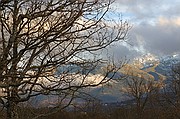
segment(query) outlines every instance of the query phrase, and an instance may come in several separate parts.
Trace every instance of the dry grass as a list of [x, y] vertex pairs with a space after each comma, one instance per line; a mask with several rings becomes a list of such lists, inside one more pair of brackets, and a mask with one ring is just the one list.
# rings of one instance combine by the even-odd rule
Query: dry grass
[[[72, 112], [64, 111], [58, 111], [47, 116], [37, 118], [40, 119], [180, 119], [177, 117], [177, 113], [179, 113], [180, 113], [180, 109], [179, 112], [173, 110], [175, 109], [171, 108], [164, 108], [164, 109], [161, 107], [162, 108], [157, 108], [151, 109], [151, 108], [144, 110], [141, 117], [138, 116], [140, 115], [136, 115], [136, 109], [134, 108], [122, 108], [110, 110], [102, 111], [96, 110], [92, 112], [81, 112], [75, 111], [77, 112], [71, 111]], [[41, 108], [37, 109], [33, 108], [19, 108], [19, 119], [33, 119], [33, 117], [34, 117], [41, 114], [46, 114], [52, 110], [48, 108]], [[5, 119], [5, 113], [6, 112], [2, 111], [0, 113], [0, 119]]]

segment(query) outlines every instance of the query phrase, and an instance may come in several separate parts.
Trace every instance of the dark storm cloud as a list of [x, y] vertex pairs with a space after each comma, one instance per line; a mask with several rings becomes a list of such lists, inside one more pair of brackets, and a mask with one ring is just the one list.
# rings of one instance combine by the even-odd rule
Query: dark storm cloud
[[134, 38], [133, 40], [136, 40], [133, 42], [137, 42], [137, 41], [140, 36], [141, 40], [145, 43], [141, 44], [144, 48], [146, 51], [147, 52], [154, 54], [159, 55], [159, 54], [164, 55], [172, 54], [176, 52], [180, 52], [180, 35], [179, 30], [180, 32], [180, 27], [174, 26], [165, 25], [165, 26], [158, 25], [154, 26], [150, 25], [143, 26], [145, 25], [139, 25], [133, 30]]
[[123, 43], [124, 44], [117, 45], [113, 47], [110, 47], [108, 51], [108, 52], [110, 56], [115, 58], [117, 62], [119, 60], [120, 60], [124, 58], [131, 59], [135, 57], [139, 56], [140, 53], [131, 46], [129, 44]]
[[132, 45], [126, 44], [121, 44], [117, 47], [112, 49], [112, 50], [117, 56], [118, 57], [126, 55], [126, 56], [135, 57], [144, 54], [150, 53], [159, 56], [166, 55], [170, 55], [174, 53], [180, 53], [180, 1], [178, 0], [172, 0], [174, 1], [166, 0], [116, 0], [116, 4], [114, 4], [114, 8], [116, 8], [116, 11], [122, 12], [123, 16], [130, 21], [130, 24], [132, 24], [132, 29], [130, 32], [129, 40], [128, 42]]

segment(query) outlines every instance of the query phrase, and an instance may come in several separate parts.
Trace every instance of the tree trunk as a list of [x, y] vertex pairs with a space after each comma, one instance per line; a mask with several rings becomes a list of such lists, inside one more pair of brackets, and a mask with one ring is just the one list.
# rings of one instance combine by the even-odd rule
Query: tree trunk
[[136, 104], [137, 102], [136, 107], [136, 117], [137, 119], [141, 119], [142, 118], [142, 114], [143, 110], [141, 104], [141, 100], [142, 99], [138, 98]]
[[8, 96], [7, 101], [7, 108], [6, 106], [7, 110], [7, 113], [6, 111], [7, 115], [7, 119], [18, 119], [18, 115], [17, 110], [18, 109], [17, 106], [18, 104], [16, 100], [17, 99], [16, 94], [17, 94], [16, 91], [17, 88], [14, 88], [11, 92], [8, 87], [7, 92], [8, 92], [7, 95]]
[[7, 119], [18, 119], [17, 107], [17, 103], [14, 102], [10, 100], [8, 100], [7, 111]]

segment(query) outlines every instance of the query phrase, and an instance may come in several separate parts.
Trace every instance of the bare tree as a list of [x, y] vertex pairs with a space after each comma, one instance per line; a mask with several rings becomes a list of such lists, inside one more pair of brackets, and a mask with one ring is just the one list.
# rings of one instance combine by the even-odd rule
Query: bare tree
[[[79, 89], [90, 86], [96, 86], [106, 82], [111, 78], [106, 78], [109, 72], [114, 71], [115, 67], [108, 69], [106, 75], [99, 78], [94, 78], [94, 82], [88, 80], [92, 76], [91, 71], [95, 69], [102, 61], [101, 57], [97, 57], [99, 51], [105, 48], [115, 42], [125, 40], [129, 27], [128, 23], [121, 20], [112, 22], [106, 16], [111, 4], [111, 0], [1, 0], [0, 3], [0, 75], [0, 85], [1, 93], [0, 98], [1, 102], [7, 110], [7, 119], [18, 118], [16, 113], [17, 105], [21, 102], [27, 101], [31, 98], [40, 95], [59, 95], [60, 102], [67, 97], [71, 97], [68, 101], [66, 100], [67, 105], [60, 108], [65, 107], [72, 101]], [[80, 67], [78, 71], [72, 72], [72, 68], [65, 70], [61, 70], [67, 66], [76, 66]]]
[[136, 118], [142, 118], [142, 115], [146, 105], [150, 97], [156, 90], [157, 89], [161, 87], [161, 83], [159, 82], [155, 82], [153, 78], [147, 75], [141, 74], [133, 75], [133, 74], [129, 76], [128, 76], [126, 80], [126, 84], [123, 89], [124, 92], [128, 94], [131, 98], [135, 99], [135, 102], [136, 112], [137, 110], [136, 115], [137, 113]]
[[[168, 76], [169, 80], [168, 83], [167, 81], [165, 88], [164, 86], [164, 91], [162, 95], [162, 98], [165, 100], [166, 104], [167, 105], [163, 105], [166, 109], [170, 107], [171, 108], [173, 108], [173, 112], [175, 116], [175, 118], [180, 118], [180, 113], [179, 115], [180, 109], [180, 64], [178, 63], [172, 66], [172, 71], [170, 73], [169, 78]], [[163, 103], [162, 101], [161, 103]]]

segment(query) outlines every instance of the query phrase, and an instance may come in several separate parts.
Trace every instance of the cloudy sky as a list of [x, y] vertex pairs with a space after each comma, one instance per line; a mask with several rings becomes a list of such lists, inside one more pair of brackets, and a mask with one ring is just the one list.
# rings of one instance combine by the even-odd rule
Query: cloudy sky
[[132, 58], [137, 57], [142, 55], [150, 53], [157, 56], [172, 55], [176, 53], [180, 53], [180, 0], [116, 0], [116, 3], [111, 7], [114, 9], [112, 10], [122, 14], [124, 20], [128, 20], [132, 27], [131, 31], [129, 33], [129, 43], [122, 43], [115, 47], [111, 48], [113, 52], [115, 57], [122, 57], [127, 56], [125, 57]]

